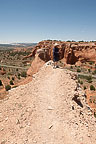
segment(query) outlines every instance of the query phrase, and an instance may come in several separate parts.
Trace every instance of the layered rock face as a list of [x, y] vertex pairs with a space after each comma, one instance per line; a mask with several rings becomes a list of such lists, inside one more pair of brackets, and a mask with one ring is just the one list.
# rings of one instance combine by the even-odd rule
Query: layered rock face
[[[29, 70], [28, 71], [28, 75], [30, 75], [31, 73], [31, 75], [39, 70], [39, 67], [40, 66], [37, 66], [41, 64], [37, 62], [39, 62], [44, 63], [50, 60], [53, 60], [53, 50], [54, 46], [58, 48], [59, 58], [59, 60], [61, 60], [67, 64], [72, 64], [81, 63], [89, 61], [95, 61], [96, 63], [96, 43], [90, 42], [88, 43], [87, 41], [86, 43], [84, 42], [81, 43], [77, 42], [67, 42], [47, 40], [48, 41], [42, 41], [38, 43], [36, 47], [32, 50], [32, 54], [29, 56], [35, 56], [35, 58]], [[35, 66], [38, 67], [38, 68], [35, 68]]]

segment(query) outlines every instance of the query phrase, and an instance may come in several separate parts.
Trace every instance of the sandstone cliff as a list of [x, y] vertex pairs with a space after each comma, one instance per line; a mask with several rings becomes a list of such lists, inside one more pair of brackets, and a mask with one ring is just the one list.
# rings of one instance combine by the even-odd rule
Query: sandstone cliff
[[[47, 41], [42, 41], [38, 43], [36, 47], [32, 50], [32, 54], [28, 56], [33, 56], [36, 58], [33, 61], [31, 66], [29, 70], [28, 71], [28, 75], [31, 75], [38, 71], [39, 69], [42, 65], [44, 63], [50, 60], [53, 60], [53, 48], [56, 43], [58, 45], [56, 46], [59, 50], [59, 60], [61, 60], [67, 64], [76, 64], [85, 62], [89, 61], [93, 61], [96, 62], [96, 43], [89, 42], [88, 44], [88, 42], [84, 43], [83, 41], [83, 43], [75, 42], [70, 42], [54, 41], [51, 40]], [[41, 65], [40, 63], [41, 61]]]

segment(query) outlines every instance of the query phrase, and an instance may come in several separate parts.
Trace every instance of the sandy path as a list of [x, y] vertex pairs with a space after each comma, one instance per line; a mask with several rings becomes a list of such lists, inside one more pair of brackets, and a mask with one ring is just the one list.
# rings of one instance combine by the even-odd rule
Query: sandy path
[[[74, 92], [76, 88], [76, 84], [74, 80], [70, 78], [70, 74], [67, 74], [67, 70], [59, 69], [54, 69], [50, 66], [47, 67], [43, 67], [37, 74], [33, 76], [33, 80], [29, 84], [22, 86], [19, 87], [10, 91], [9, 95], [10, 95], [9, 99], [5, 100], [0, 103], [0, 130], [1, 128], [0, 135], [0, 140], [1, 144], [35, 144], [33, 143], [40, 144], [84, 144], [88, 144], [96, 142], [96, 139], [91, 138], [93, 137], [88, 136], [90, 133], [90, 129], [87, 128], [84, 124], [84, 120], [83, 123], [79, 123], [81, 119], [86, 118], [81, 116], [79, 119], [79, 115], [81, 113], [76, 111], [77, 110], [72, 111], [72, 104], [73, 106], [72, 97], [74, 96]], [[77, 106], [79, 112], [82, 109], [78, 107]], [[93, 131], [93, 136], [94, 136], [96, 131]]]
[[[38, 144], [44, 143], [53, 144], [63, 144], [65, 141], [65, 143], [69, 141], [70, 141], [71, 144], [70, 137], [67, 136], [67, 132], [66, 134], [64, 134], [63, 123], [64, 122], [62, 117], [61, 116], [61, 115], [64, 116], [63, 114], [67, 112], [67, 109], [63, 109], [64, 105], [64, 97], [62, 100], [62, 95], [63, 97], [65, 93], [65, 100], [66, 98], [66, 93], [64, 87], [63, 88], [62, 90], [62, 86], [64, 86], [64, 83], [62, 80], [63, 78], [65, 79], [62, 74], [62, 69], [61, 71], [57, 69], [58, 70], [52, 70], [54, 71], [50, 72], [44, 76], [44, 80], [42, 77], [42, 82], [40, 82], [40, 86], [37, 96], [38, 94], [38, 108], [39, 114], [38, 112], [37, 127], [36, 132], [37, 136], [36, 138], [38, 142]], [[40, 139], [39, 137], [40, 135]], [[65, 138], [66, 136], [66, 140]], [[66, 85], [66, 82], [65, 83]]]

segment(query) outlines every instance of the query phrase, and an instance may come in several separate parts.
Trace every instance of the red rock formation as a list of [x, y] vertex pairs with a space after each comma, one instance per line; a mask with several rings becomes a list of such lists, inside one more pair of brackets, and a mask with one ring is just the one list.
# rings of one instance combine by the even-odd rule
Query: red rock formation
[[27, 74], [27, 75], [31, 76], [37, 72], [38, 72], [39, 69], [43, 66], [45, 62], [42, 60], [40, 56], [42, 55], [36, 54], [35, 58], [32, 63], [30, 68], [28, 69]]
[[[95, 61], [96, 63], [96, 44], [92, 42], [81, 42], [83, 43], [75, 42], [68, 42], [56, 41], [49, 40], [47, 41], [42, 41], [38, 43], [36, 47], [33, 48], [32, 52], [33, 53], [25, 58], [32, 56], [35, 56], [35, 58], [32, 63], [31, 67], [28, 71], [28, 75], [30, 75], [29, 72], [31, 68], [31, 76], [36, 70], [37, 72], [42, 65], [43, 64], [48, 61], [49, 60], [53, 60], [53, 48], [56, 43], [58, 45], [56, 46], [59, 50], [59, 60], [61, 60], [68, 64], [75, 64], [79, 62], [79, 64], [87, 61]], [[42, 64], [40, 64], [41, 62]]]
[[96, 110], [96, 92], [94, 91], [86, 90], [87, 102], [89, 105], [93, 110], [93, 111]]

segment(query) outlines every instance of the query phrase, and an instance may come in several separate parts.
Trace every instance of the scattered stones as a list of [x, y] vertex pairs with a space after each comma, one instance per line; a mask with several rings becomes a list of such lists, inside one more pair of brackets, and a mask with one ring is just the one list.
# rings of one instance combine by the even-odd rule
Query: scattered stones
[[50, 129], [54, 126], [52, 125], [50, 125], [49, 128]]
[[33, 141], [33, 143], [37, 143], [37, 141]]
[[5, 128], [1, 128], [1, 131], [5, 130], [3, 129]]
[[6, 117], [5, 120], [6, 122], [8, 119], [8, 117]]
[[7, 141], [3, 140], [2, 139], [1, 144], [5, 144], [6, 142]]
[[90, 134], [88, 132], [87, 136], [90, 137]]
[[20, 130], [21, 129], [25, 127], [22, 125], [19, 126]]
[[18, 118], [16, 121], [17, 126], [19, 123], [20, 125], [20, 122]]
[[49, 106], [48, 105], [48, 110], [54, 110], [53, 107]]

